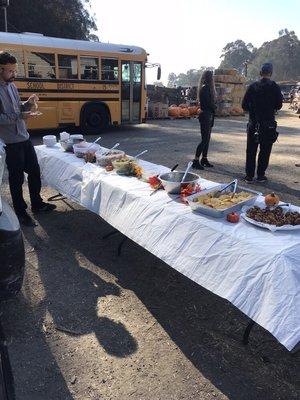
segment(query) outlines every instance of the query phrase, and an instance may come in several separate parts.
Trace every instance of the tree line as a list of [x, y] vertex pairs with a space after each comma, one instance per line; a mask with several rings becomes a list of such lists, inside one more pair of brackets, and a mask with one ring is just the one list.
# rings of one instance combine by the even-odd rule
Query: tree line
[[[246, 75], [249, 81], [257, 80], [261, 64], [267, 62], [271, 62], [274, 67], [273, 79], [279, 81], [284, 81], [293, 80], [300, 81], [300, 41], [294, 31], [289, 31], [286, 29], [279, 30], [279, 37], [271, 41], [263, 43], [261, 47], [257, 48], [250, 43], [246, 43], [239, 39], [234, 42], [230, 42], [224, 47], [220, 58], [222, 59], [219, 68], [228, 69], [235, 68], [242, 74]], [[201, 66], [199, 70], [193, 69], [178, 75], [170, 73], [168, 79], [168, 87], [183, 86], [195, 86], [204, 69], [209, 68]]]

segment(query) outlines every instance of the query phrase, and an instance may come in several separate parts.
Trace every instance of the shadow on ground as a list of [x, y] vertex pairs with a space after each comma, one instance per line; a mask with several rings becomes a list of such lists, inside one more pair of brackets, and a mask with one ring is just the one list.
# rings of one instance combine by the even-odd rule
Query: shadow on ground
[[[116, 277], [119, 285], [134, 292], [181, 350], [201, 373], [231, 400], [244, 400], [253, 399], [276, 400], [298, 399], [300, 392], [299, 368], [300, 353], [293, 355], [283, 348], [269, 333], [258, 327], [253, 330], [249, 347], [244, 347], [241, 343], [242, 334], [248, 322], [247, 318], [229, 303], [207, 291], [170, 268], [155, 257], [129, 240], [125, 243], [121, 257], [116, 256], [117, 245], [123, 236], [119, 234], [103, 241], [102, 236], [110, 231], [111, 227], [93, 214], [86, 211], [75, 210], [67, 213], [53, 213], [53, 223], [49, 224], [46, 216], [39, 217], [39, 222], [49, 237], [47, 245], [53, 254], [53, 265], [46, 264], [45, 247], [38, 249], [42, 281], [48, 293], [46, 298], [52, 302], [49, 309], [56, 321], [69, 323], [68, 301], [75, 295], [79, 299], [86, 297], [92, 308], [97, 297], [109, 293], [118, 294], [117, 286], [98, 281], [99, 289], [90, 292], [94, 278], [80, 269], [73, 255], [78, 253]], [[64, 267], [66, 275], [60, 269], [54, 270], [58, 255], [57, 251], [66, 232], [68, 232], [68, 244], [65, 249], [70, 255], [70, 262]], [[128, 346], [125, 355], [135, 350], [136, 344], [130, 334], [123, 331], [112, 340], [108, 347], [117, 347], [113, 352], [124, 351], [124, 346], [115, 342], [125, 338]], [[81, 323], [81, 327], [84, 331], [94, 329], [96, 325], [94, 311], [90, 311], [88, 320]], [[110, 335], [111, 325], [103, 321], [101, 328], [105, 337]], [[75, 310], [79, 310], [79, 320], [84, 317], [81, 304], [77, 299]], [[35, 237], [30, 231], [25, 235], [32, 245], [35, 245]], [[91, 241], [85, 240], [86, 231], [96, 233]], [[65, 231], [57, 235], [57, 228], [63, 226]], [[66, 308], [60, 300], [61, 296], [68, 303]], [[70, 294], [62, 294], [66, 287], [70, 290]], [[99, 341], [102, 346], [105, 341], [100, 336]], [[84, 225], [86, 230], [75, 229]]]

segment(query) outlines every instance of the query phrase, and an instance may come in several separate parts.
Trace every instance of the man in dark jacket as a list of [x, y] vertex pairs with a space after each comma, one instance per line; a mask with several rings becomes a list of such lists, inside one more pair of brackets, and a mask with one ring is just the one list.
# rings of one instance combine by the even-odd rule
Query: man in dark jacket
[[17, 89], [13, 82], [16, 76], [17, 61], [14, 56], [6, 52], [0, 53], [0, 140], [5, 143], [6, 156], [6, 160], [9, 176], [9, 185], [15, 211], [21, 224], [29, 226], [36, 225], [26, 211], [27, 205], [23, 198], [22, 187], [24, 180], [24, 172], [28, 173], [28, 182], [32, 212], [51, 211], [55, 209], [55, 205], [43, 202], [40, 193], [41, 187], [40, 170], [35, 151], [26, 128], [25, 120], [32, 117], [31, 110], [35, 108], [35, 104], [38, 100], [38, 96], [33, 93], [25, 103], [21, 103]]
[[256, 157], [258, 146], [260, 147], [258, 158], [257, 175], [257, 182], [263, 182], [268, 181], [265, 172], [268, 166], [273, 143], [277, 140], [278, 133], [276, 131], [277, 124], [275, 120], [275, 112], [281, 109], [283, 100], [281, 91], [278, 85], [270, 79], [273, 71], [273, 67], [271, 63], [266, 63], [262, 65], [260, 73], [262, 79], [250, 85], [245, 94], [242, 104], [242, 108], [249, 113], [249, 121], [247, 127], [246, 173], [245, 181], [252, 184], [255, 173], [256, 161]]

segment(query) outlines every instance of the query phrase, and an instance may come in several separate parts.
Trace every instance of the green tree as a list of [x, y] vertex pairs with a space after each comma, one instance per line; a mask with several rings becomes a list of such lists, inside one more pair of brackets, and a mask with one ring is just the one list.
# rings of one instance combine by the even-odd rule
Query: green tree
[[152, 85], [160, 87], [165, 87], [163, 83], [159, 81], [156, 81], [152, 83], [154, 84]]
[[199, 70], [195, 69], [191, 69], [189, 70], [185, 73], [181, 73], [177, 75], [173, 72], [169, 74], [168, 79], [168, 87], [179, 87], [177, 86], [188, 87], [197, 86], [200, 78], [205, 69], [213, 69], [213, 67], [211, 67], [201, 66]]
[[175, 73], [171, 72], [168, 76], [168, 80], [167, 87], [173, 88], [176, 87], [177, 75]]
[[90, 32], [97, 29], [94, 18], [88, 13], [89, 0], [22, 0], [22, 5], [19, 0], [10, 0], [10, 4], [7, 10], [8, 18], [8, 30], [11, 32], [23, 32], [27, 31], [32, 32], [41, 33], [47, 36], [86, 40], [88, 39], [95, 40], [97, 37]]
[[220, 65], [220, 68], [233, 68], [237, 69], [241, 74], [244, 69], [244, 63], [252, 60], [255, 56], [257, 49], [250, 43], [247, 44], [239, 39], [234, 42], [228, 43], [223, 49], [221, 57], [223, 59]]
[[248, 77], [251, 79], [257, 79], [261, 65], [266, 62], [271, 62], [274, 68], [273, 77], [274, 79], [279, 81], [290, 80], [300, 80], [300, 42], [294, 31], [289, 31], [284, 29], [279, 32], [279, 37], [276, 39], [269, 42], [266, 42], [258, 49], [255, 57], [248, 67]]

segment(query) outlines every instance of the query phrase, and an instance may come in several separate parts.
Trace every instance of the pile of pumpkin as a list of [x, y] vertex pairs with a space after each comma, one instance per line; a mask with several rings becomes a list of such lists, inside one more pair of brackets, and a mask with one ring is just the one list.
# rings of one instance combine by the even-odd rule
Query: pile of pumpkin
[[169, 107], [168, 111], [168, 115], [173, 118], [188, 118], [197, 116], [200, 112], [200, 107], [196, 106], [189, 106], [186, 104], [181, 104], [178, 106], [173, 104]]

